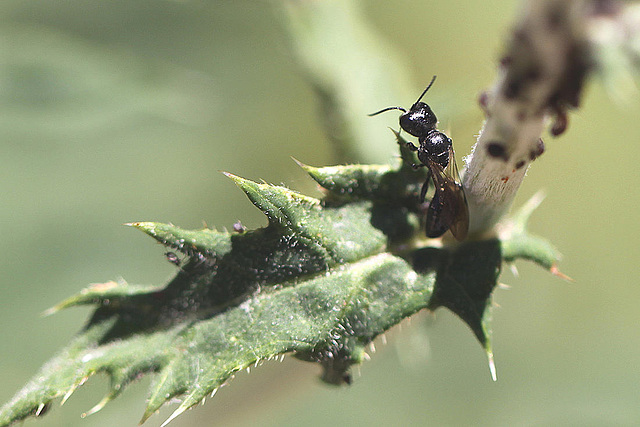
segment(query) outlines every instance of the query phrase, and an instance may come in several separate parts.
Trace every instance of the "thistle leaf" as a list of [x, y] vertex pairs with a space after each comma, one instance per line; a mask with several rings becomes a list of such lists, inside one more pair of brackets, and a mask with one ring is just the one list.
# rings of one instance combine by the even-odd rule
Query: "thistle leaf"
[[127, 384], [146, 373], [154, 376], [142, 422], [173, 397], [183, 401], [167, 422], [213, 393], [237, 371], [264, 360], [288, 354], [323, 365], [323, 381], [332, 384], [350, 383], [349, 367], [364, 361], [366, 345], [386, 330], [423, 308], [447, 307], [468, 324], [491, 358], [490, 337], [490, 302], [503, 259], [528, 258], [547, 267], [558, 258], [551, 245], [526, 233], [525, 227], [531, 206], [515, 216], [508, 239], [464, 243], [454, 248], [418, 246], [420, 210], [416, 193], [424, 177], [419, 174], [407, 175], [409, 158], [393, 166], [354, 165], [304, 169], [328, 191], [326, 200], [307, 197], [283, 187], [254, 182], [228, 174], [270, 221], [266, 228], [248, 231], [185, 230], [172, 225], [148, 222], [130, 223], [167, 247], [182, 252], [186, 257], [175, 277], [164, 287], [134, 286], [122, 281], [93, 285], [51, 309], [48, 314], [70, 306], [91, 304], [97, 307], [85, 328], [28, 383], [0, 412], [0, 427], [43, 412], [57, 396], [65, 400], [88, 378], [101, 371], [111, 378], [110, 392], [88, 414], [94, 413], [120, 394]]

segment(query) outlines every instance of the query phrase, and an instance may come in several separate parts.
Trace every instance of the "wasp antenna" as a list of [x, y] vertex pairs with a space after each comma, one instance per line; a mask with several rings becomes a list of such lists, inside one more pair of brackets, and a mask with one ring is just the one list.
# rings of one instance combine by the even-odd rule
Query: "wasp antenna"
[[407, 110], [401, 107], [388, 107], [386, 108], [381, 110], [374, 113], [368, 114], [369, 117], [374, 116], [387, 111], [394, 110], [399, 110], [405, 113], [407, 112]]
[[429, 84], [420, 96], [416, 102], [420, 102], [420, 101], [433, 84], [437, 76], [435, 74]]

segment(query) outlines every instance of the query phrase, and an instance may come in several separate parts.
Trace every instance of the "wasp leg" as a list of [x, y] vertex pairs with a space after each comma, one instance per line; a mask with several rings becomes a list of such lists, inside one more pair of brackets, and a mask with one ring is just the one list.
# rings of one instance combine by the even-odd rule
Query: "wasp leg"
[[427, 191], [428, 191], [428, 181], [429, 183], [428, 179], [422, 186], [421, 192], [420, 195], [420, 203], [424, 203]]
[[[425, 198], [428, 190], [430, 177], [431, 172], [429, 170], [429, 175], [422, 186], [420, 196], [420, 203], [424, 203]], [[425, 165], [420, 165], [423, 166]]]
[[419, 147], [415, 146], [412, 142], [408, 141], [407, 140], [405, 144], [407, 148], [408, 148], [412, 151], [418, 151]]

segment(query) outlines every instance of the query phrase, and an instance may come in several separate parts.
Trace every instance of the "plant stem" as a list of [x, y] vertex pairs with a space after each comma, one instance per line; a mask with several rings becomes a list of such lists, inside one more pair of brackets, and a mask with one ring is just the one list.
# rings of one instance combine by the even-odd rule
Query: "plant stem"
[[530, 164], [544, 152], [544, 144], [541, 138], [543, 131], [551, 123], [549, 131], [552, 136], [558, 136], [564, 132], [568, 124], [567, 110], [579, 106], [585, 77], [601, 63], [598, 53], [603, 51], [603, 40], [618, 40], [601, 36], [602, 25], [594, 25], [605, 21], [609, 23], [608, 27], [620, 29], [629, 19], [620, 3], [613, 1], [571, 0], [537, 0], [523, 2], [521, 15], [512, 32], [510, 43], [500, 61], [499, 74], [494, 85], [480, 96], [479, 102], [485, 113], [486, 119], [476, 144], [466, 160], [467, 166], [463, 182], [470, 210], [470, 235], [480, 237], [494, 234], [495, 226], [509, 209]]

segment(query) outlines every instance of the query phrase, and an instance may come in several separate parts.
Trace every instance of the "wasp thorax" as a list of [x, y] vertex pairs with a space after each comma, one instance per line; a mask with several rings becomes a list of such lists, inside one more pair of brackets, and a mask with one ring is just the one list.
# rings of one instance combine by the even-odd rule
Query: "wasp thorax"
[[427, 159], [430, 159], [440, 165], [443, 169], [447, 167], [449, 163], [449, 153], [452, 142], [450, 138], [445, 134], [439, 131], [431, 131], [426, 137], [421, 138], [418, 153], [420, 160], [426, 163]]

